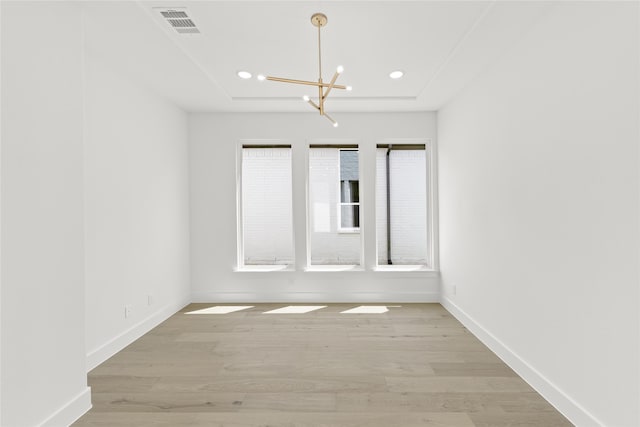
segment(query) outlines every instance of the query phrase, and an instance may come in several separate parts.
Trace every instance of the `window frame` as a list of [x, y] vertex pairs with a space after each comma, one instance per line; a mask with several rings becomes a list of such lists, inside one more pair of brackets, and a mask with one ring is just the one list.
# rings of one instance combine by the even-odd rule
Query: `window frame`
[[[365, 261], [365, 253], [364, 238], [362, 230], [363, 212], [360, 210], [360, 221], [361, 229], [356, 232], [346, 232], [342, 233], [338, 231], [338, 227], [336, 227], [337, 234], [355, 234], [359, 236], [359, 249], [360, 255], [358, 264], [313, 264], [311, 261], [311, 223], [310, 186], [309, 171], [311, 150], [315, 148], [331, 148], [357, 150], [359, 153], [358, 160], [359, 166], [359, 178], [362, 177], [362, 158], [361, 156], [363, 148], [359, 139], [353, 138], [307, 138], [304, 145], [305, 155], [305, 187], [306, 195], [305, 199], [306, 219], [306, 263], [304, 269], [305, 272], [319, 272], [323, 273], [342, 272], [361, 272], [366, 270]], [[359, 188], [360, 204], [363, 203], [362, 187]], [[340, 180], [338, 178], [337, 183], [339, 196], [339, 190]]]
[[[358, 272], [370, 272], [390, 277], [434, 277], [439, 274], [438, 227], [437, 143], [431, 138], [390, 138], [372, 139], [364, 144], [359, 138], [312, 138], [240, 139], [236, 140], [236, 183], [237, 264], [230, 266], [232, 271], [253, 276], [262, 274], [275, 275], [279, 273], [288, 276], [296, 271], [303, 274], [316, 274]], [[375, 166], [375, 152], [379, 144], [394, 144], [401, 145], [424, 144], [426, 153], [427, 205], [427, 223], [428, 253], [426, 266], [378, 265], [378, 249], [377, 240], [375, 183], [379, 172]], [[294, 261], [285, 269], [279, 269], [272, 266], [243, 266], [244, 255], [243, 250], [244, 238], [242, 228], [242, 145], [256, 145], [260, 148], [271, 145], [286, 145], [292, 149], [292, 216]], [[311, 235], [309, 184], [309, 174], [310, 148], [330, 148], [358, 149], [359, 154], [359, 178], [360, 228], [358, 233], [360, 237], [360, 264], [346, 265], [323, 265], [311, 263]], [[362, 211], [362, 207], [367, 208], [366, 212]]]
[[[437, 162], [434, 160], [437, 155], [436, 146], [430, 138], [387, 138], [375, 141], [375, 149], [382, 148], [389, 145], [399, 146], [407, 149], [424, 146], [426, 167], [426, 219], [426, 233], [427, 243], [426, 264], [406, 265], [394, 265], [378, 264], [378, 236], [377, 225], [374, 231], [375, 245], [375, 257], [373, 270], [384, 272], [388, 271], [392, 272], [427, 271], [439, 271], [438, 236], [438, 229], [436, 225], [438, 222], [438, 216], [437, 169]], [[378, 169], [376, 166], [375, 171], [375, 183], [378, 179]]]
[[[294, 177], [293, 166], [293, 146], [292, 141], [280, 139], [242, 139], [237, 142], [236, 149], [236, 222], [237, 227], [236, 250], [236, 264], [233, 271], [242, 272], [263, 272], [286, 271], [295, 271], [296, 261], [295, 232], [295, 219], [293, 213], [294, 208], [293, 189], [293, 181]], [[243, 194], [243, 157], [245, 148], [287, 148], [291, 150], [291, 196], [290, 207], [292, 211], [292, 260], [290, 264], [245, 264], [244, 247], [244, 217]]]
[[[361, 213], [360, 190], [360, 149], [359, 148], [339, 148], [338, 165], [338, 170], [340, 174], [342, 163], [342, 158], [340, 154], [343, 151], [356, 151], [358, 155], [358, 202], [342, 202], [342, 182], [339, 175], [337, 183], [338, 187], [338, 198], [339, 200], [337, 204], [337, 225], [336, 229], [339, 234], [357, 234], [361, 232]], [[358, 206], [358, 227], [342, 227], [342, 206]]]

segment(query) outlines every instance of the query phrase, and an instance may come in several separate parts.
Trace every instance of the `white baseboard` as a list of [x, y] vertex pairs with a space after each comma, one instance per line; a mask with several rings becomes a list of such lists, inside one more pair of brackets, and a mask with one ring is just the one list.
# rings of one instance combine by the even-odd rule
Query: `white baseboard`
[[572, 423], [581, 427], [600, 427], [605, 425], [539, 372], [526, 361], [514, 352], [506, 345], [477, 322], [448, 298], [443, 295], [441, 299], [441, 304], [470, 331], [519, 375]]
[[437, 290], [432, 292], [411, 293], [375, 292], [292, 292], [197, 292], [192, 294], [192, 302], [213, 303], [306, 303], [312, 302], [317, 303], [379, 303], [383, 302], [392, 303], [440, 303], [440, 295]]
[[90, 371], [158, 325], [170, 317], [185, 306], [190, 303], [189, 297], [185, 297], [176, 303], [168, 304], [154, 313], [113, 338], [101, 346], [87, 353], [87, 371]]
[[60, 408], [43, 422], [39, 424], [39, 427], [65, 427], [70, 425], [80, 418], [84, 414], [91, 409], [91, 391], [90, 387], [86, 387], [84, 390]]

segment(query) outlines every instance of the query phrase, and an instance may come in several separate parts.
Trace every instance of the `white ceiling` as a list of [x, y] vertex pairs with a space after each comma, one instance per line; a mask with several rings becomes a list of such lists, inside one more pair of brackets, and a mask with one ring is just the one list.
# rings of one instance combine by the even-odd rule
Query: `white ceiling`
[[[309, 22], [312, 13], [321, 12], [328, 16], [328, 24], [322, 30], [323, 81], [330, 80], [337, 65], [343, 65], [345, 69], [337, 83], [354, 86], [351, 92], [333, 90], [325, 104], [329, 111], [414, 111], [437, 110], [502, 53], [515, 45], [540, 18], [552, 8], [552, 2], [460, 1], [236, 1], [91, 1], [85, 3], [85, 41], [89, 56], [116, 69], [188, 111], [284, 112], [309, 111], [309, 106], [300, 100], [303, 94], [316, 95], [313, 87], [258, 80], [254, 76], [261, 74], [305, 80], [316, 80], [318, 76], [317, 29]], [[178, 34], [161, 17], [157, 8], [185, 8], [202, 34]], [[389, 80], [388, 73], [397, 69], [404, 70], [405, 76], [399, 80]], [[255, 74], [251, 80], [238, 79], [237, 70], [246, 70]]]

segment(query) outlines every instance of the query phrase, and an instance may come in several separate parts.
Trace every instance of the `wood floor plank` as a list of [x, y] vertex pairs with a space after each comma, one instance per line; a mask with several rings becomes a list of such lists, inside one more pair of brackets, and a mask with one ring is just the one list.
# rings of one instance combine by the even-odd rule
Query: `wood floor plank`
[[184, 376], [201, 376], [219, 372], [224, 366], [224, 362], [220, 360], [202, 361], [185, 364], [183, 359], [178, 359], [171, 362], [145, 362], [135, 361], [125, 362], [115, 361], [103, 364], [99, 366], [92, 371], [92, 375], [98, 377], [124, 375], [143, 377], [157, 377], [165, 375], [169, 372], [173, 375]]
[[487, 363], [483, 362], [452, 363], [446, 362], [432, 362], [430, 365], [436, 376], [469, 376], [482, 377], [486, 376], [493, 377], [517, 377], [517, 374], [502, 362]]
[[542, 413], [512, 413], [495, 415], [484, 413], [478, 413], [474, 414], [470, 414], [471, 419], [476, 427], [537, 427], [541, 426], [548, 427], [567, 427], [572, 425], [568, 420], [561, 418], [554, 414]]
[[191, 304], [92, 371], [87, 379], [92, 391], [93, 408], [73, 425], [77, 427], [97, 427], [268, 426], [325, 427], [332, 426], [403, 427], [422, 426], [471, 427], [490, 426], [565, 427], [571, 424], [443, 308], [438, 304], [389, 304], [389, 311], [381, 314], [340, 314], [362, 304], [324, 304], [325, 308], [305, 314], [263, 314], [290, 304], [252, 304], [252, 308], [228, 314], [189, 314], [218, 304]]
[[240, 413], [195, 413], [189, 414], [167, 413], [133, 413], [129, 414], [121, 413], [102, 414], [98, 415], [88, 414], [75, 424], [76, 427], [211, 427], [327, 427], [334, 426], [351, 427], [475, 427], [468, 414], [460, 413], [350, 413], [312, 412], [304, 413], [282, 412], [244, 412]]
[[245, 400], [246, 393], [231, 393], [227, 392], [209, 393], [177, 393], [173, 392], [165, 393], [158, 392], [134, 393], [121, 393], [96, 393], [92, 399], [93, 407], [91, 412], [109, 413], [116, 412], [131, 413], [169, 412], [184, 412], [188, 413], [201, 412], [231, 412], [238, 411]]
[[392, 412], [396, 411], [407, 412], [452, 412], [504, 414], [505, 411], [526, 413], [555, 412], [554, 408], [536, 393], [504, 392], [480, 393], [466, 393], [456, 392], [452, 393], [434, 392], [393, 392], [371, 393], [336, 393], [337, 412]]
[[263, 412], [267, 411], [296, 412], [336, 412], [336, 393], [328, 393], [318, 392], [316, 393], [247, 393], [241, 405], [240, 411], [245, 412]]
[[383, 377], [367, 376], [329, 377], [325, 376], [305, 377], [283, 376], [277, 375], [256, 377], [250, 376], [241, 376], [233, 377], [225, 376], [205, 377], [160, 377], [151, 387], [152, 391], [195, 392], [200, 391], [209, 392], [213, 391], [248, 392], [324, 392], [378, 390], [387, 390], [387, 385]]
[[390, 391], [399, 392], [439, 392], [443, 393], [458, 392], [473, 392], [477, 393], [496, 392], [506, 391], [507, 392], [531, 392], [533, 391], [528, 384], [518, 377], [473, 377], [475, 376], [443, 377], [434, 376], [428, 377], [386, 377]]

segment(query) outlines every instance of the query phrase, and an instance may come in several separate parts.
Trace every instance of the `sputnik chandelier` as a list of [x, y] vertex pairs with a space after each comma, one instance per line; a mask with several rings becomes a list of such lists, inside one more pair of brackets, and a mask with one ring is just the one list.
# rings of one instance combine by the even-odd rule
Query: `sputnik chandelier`
[[314, 13], [311, 18], [311, 22], [318, 30], [318, 53], [319, 75], [317, 82], [313, 81], [298, 80], [268, 76], [265, 79], [272, 81], [305, 85], [318, 86], [318, 103], [314, 102], [309, 96], [305, 95], [302, 99], [309, 103], [314, 108], [319, 111], [320, 115], [325, 116], [335, 127], [339, 126], [337, 122], [325, 112], [324, 103], [332, 89], [340, 89], [349, 91], [353, 88], [349, 86], [338, 85], [334, 84], [339, 76], [344, 70], [343, 66], [338, 66], [330, 82], [324, 83], [322, 77], [321, 37], [321, 28], [327, 24], [328, 20], [325, 14], [319, 13]]

